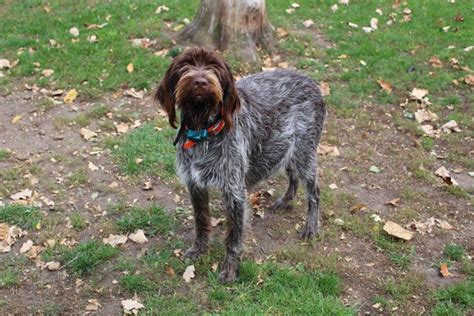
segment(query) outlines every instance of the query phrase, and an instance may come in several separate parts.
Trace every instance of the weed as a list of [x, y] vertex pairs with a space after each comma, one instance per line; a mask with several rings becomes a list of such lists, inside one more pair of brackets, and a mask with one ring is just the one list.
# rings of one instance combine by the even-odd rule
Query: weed
[[0, 222], [5, 222], [14, 225], [16, 225], [24, 229], [32, 229], [36, 228], [41, 221], [43, 217], [41, 213], [36, 207], [19, 205], [9, 204], [11, 205], [0, 206]]
[[84, 218], [82, 214], [76, 211], [77, 212], [73, 212], [70, 217], [71, 223], [72, 227], [78, 230], [81, 230], [86, 227], [88, 223], [87, 222]]
[[6, 160], [10, 157], [10, 152], [8, 150], [1, 148], [0, 149], [0, 162]]
[[167, 214], [163, 208], [153, 206], [145, 209], [137, 207], [133, 208], [119, 219], [118, 218], [117, 225], [119, 230], [124, 233], [128, 233], [136, 231], [138, 229], [144, 229], [148, 235], [165, 234], [171, 230], [173, 222], [172, 218]]
[[11, 268], [2, 271], [0, 271], [0, 289], [7, 288], [20, 284], [19, 276], [19, 272], [18, 271]]
[[439, 290], [434, 293], [434, 297], [437, 302], [437, 304], [433, 310], [433, 315], [462, 315], [467, 314], [474, 309], [474, 280], [468, 278], [468, 280], [458, 283], [448, 287], [443, 288]]
[[88, 181], [88, 177], [87, 172], [83, 169], [78, 169], [74, 171], [69, 175], [68, 180], [69, 185], [76, 185], [80, 186], [81, 185], [85, 185]]

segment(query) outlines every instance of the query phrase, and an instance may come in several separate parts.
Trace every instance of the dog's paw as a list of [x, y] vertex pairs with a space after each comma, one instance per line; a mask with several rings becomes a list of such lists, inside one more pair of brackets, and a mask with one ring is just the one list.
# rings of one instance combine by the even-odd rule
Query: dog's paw
[[238, 262], [230, 261], [226, 260], [223, 266], [222, 270], [219, 275], [219, 281], [224, 284], [232, 283], [236, 281], [238, 274], [238, 267], [239, 263]]
[[303, 232], [302, 233], [301, 238], [305, 240], [310, 240], [314, 238], [315, 236], [319, 235], [319, 231], [318, 228], [307, 224]]
[[277, 201], [270, 207], [271, 212], [275, 212], [279, 210], [290, 211], [293, 209], [293, 206], [287, 201], [282, 197], [281, 197], [277, 199]]
[[195, 259], [204, 254], [206, 252], [201, 248], [200, 248], [193, 246], [186, 251], [184, 255], [185, 258]]

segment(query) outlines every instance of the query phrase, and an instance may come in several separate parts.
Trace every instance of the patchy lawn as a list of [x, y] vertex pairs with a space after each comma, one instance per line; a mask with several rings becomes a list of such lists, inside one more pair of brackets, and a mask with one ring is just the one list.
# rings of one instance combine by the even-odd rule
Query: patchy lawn
[[[193, 220], [189, 197], [175, 175], [173, 139], [176, 132], [169, 128], [163, 114], [153, 102], [151, 90], [157, 85], [170, 61], [182, 49], [173, 40], [185, 22], [194, 16], [200, 1], [165, 0], [168, 9], [156, 14], [157, 2], [111, 1], [6, 1], [0, 1], [0, 59], [8, 59], [11, 68], [0, 69], [0, 311], [4, 313], [81, 314], [88, 311], [106, 315], [123, 313], [122, 301], [132, 299], [143, 304], [142, 314], [182, 314], [201, 313], [224, 314], [322, 314], [349, 315], [366, 313], [403, 314], [470, 315], [474, 308], [473, 278], [474, 110], [473, 106], [474, 24], [469, 1], [355, 1], [335, 6], [336, 1], [298, 1], [300, 7], [290, 10], [292, 1], [267, 1], [270, 20], [276, 29], [277, 43], [271, 55], [261, 54], [264, 67], [295, 68], [322, 83], [329, 111], [320, 158], [322, 197], [322, 235], [312, 242], [304, 242], [298, 237], [306, 215], [304, 195], [300, 189], [292, 212], [270, 213], [266, 207], [286, 189], [286, 178], [279, 174], [257, 188], [261, 199], [253, 199], [252, 229], [248, 233], [241, 275], [236, 284], [224, 286], [217, 282], [217, 274], [224, 255], [225, 212], [217, 191], [211, 193], [211, 210], [214, 220], [211, 253], [194, 262], [181, 256], [192, 243]], [[386, 233], [382, 227], [391, 220], [414, 234], [410, 241], [401, 240]], [[225, 53], [237, 76], [245, 75], [246, 68]], [[195, 275], [187, 283], [182, 276], [193, 266]], [[302, 23], [310, 18], [316, 23], [307, 28]]]

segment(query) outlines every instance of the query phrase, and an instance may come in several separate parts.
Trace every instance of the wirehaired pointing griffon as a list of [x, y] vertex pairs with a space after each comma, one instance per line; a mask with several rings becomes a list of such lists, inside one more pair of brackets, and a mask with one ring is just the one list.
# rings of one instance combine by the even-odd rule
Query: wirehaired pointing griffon
[[177, 128], [176, 107], [180, 110], [180, 126], [175, 142], [178, 146], [176, 164], [178, 174], [189, 190], [194, 211], [196, 237], [193, 246], [186, 252], [186, 256], [193, 258], [207, 252], [210, 229], [209, 188], [217, 188], [222, 193], [227, 217], [226, 257], [219, 276], [221, 282], [234, 282], [238, 274], [243, 245], [243, 229], [247, 212], [246, 193], [255, 185], [280, 170], [285, 169], [289, 179], [289, 186], [285, 194], [273, 204], [273, 209], [290, 209], [289, 203], [296, 195], [299, 178], [305, 184], [308, 202], [308, 218], [302, 236], [309, 239], [318, 233], [320, 191], [317, 182], [317, 160], [316, 151], [322, 132], [326, 112], [319, 86], [311, 79], [290, 70], [268, 71], [245, 77], [235, 82], [230, 67], [217, 53], [203, 48], [190, 48], [174, 58], [159, 86], [155, 96], [166, 112], [171, 126]]

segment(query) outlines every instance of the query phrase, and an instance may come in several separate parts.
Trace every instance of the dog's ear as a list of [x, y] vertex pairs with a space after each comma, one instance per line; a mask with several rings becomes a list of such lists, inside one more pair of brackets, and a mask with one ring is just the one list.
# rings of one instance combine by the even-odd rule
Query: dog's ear
[[226, 72], [224, 78], [225, 82], [223, 92], [223, 118], [227, 128], [231, 128], [233, 125], [233, 116], [234, 112], [240, 109], [240, 100], [233, 75], [231, 69], [227, 63], [225, 64]]
[[164, 76], [155, 94], [155, 100], [159, 102], [167, 114], [168, 116], [169, 123], [172, 127], [176, 129], [176, 110], [175, 106], [176, 102], [175, 95], [175, 83], [173, 77], [173, 62], [167, 71]]

